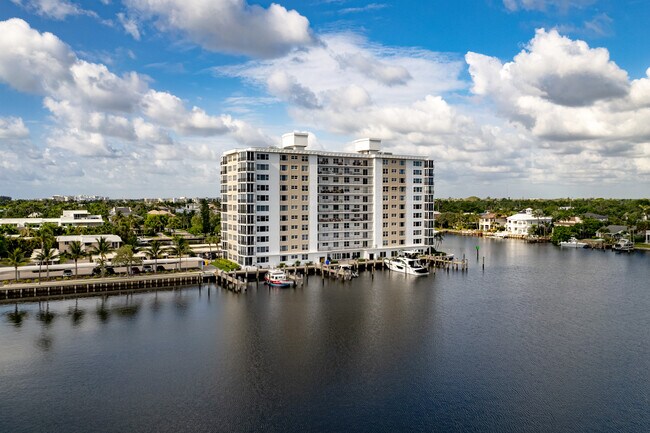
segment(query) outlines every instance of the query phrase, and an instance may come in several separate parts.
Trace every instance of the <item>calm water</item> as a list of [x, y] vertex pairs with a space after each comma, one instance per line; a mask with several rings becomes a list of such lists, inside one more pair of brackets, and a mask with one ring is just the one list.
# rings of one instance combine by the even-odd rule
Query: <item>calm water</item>
[[[443, 245], [449, 251], [472, 258], [469, 273], [444, 273], [418, 279], [381, 272], [344, 283], [312, 277], [304, 288], [283, 290], [253, 287], [243, 296], [207, 287], [120, 297], [80, 299], [76, 308], [73, 300], [18, 305], [22, 320], [19, 324], [12, 305], [0, 305], [0, 432], [353, 431], [411, 431], [650, 432], [650, 253], [625, 255], [587, 250], [561, 250], [552, 246], [448, 236]], [[487, 258], [484, 273], [475, 257], [476, 244]]]

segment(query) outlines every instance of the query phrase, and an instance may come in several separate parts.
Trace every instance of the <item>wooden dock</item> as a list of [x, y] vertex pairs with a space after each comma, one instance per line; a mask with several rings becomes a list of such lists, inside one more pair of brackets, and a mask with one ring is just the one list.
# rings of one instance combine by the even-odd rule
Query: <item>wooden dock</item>
[[445, 256], [437, 255], [429, 255], [420, 257], [420, 260], [426, 263], [429, 267], [440, 268], [446, 270], [453, 270], [468, 271], [468, 262], [467, 258], [463, 257], [463, 259], [450, 259]]

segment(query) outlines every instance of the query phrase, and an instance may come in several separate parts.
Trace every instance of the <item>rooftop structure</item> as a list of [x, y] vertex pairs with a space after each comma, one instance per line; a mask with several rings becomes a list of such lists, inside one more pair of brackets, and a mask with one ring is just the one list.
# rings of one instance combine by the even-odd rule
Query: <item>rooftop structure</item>
[[80, 242], [85, 252], [86, 251], [97, 246], [99, 238], [104, 238], [109, 244], [112, 249], [116, 249], [120, 247], [122, 243], [120, 236], [109, 234], [105, 234], [101, 235], [75, 235], [57, 236], [56, 239], [60, 252], [68, 252], [70, 248], [70, 244], [73, 242]]
[[101, 226], [104, 222], [101, 215], [92, 215], [86, 210], [64, 210], [61, 217], [57, 218], [0, 218], [0, 225], [8, 225], [20, 228], [30, 227], [33, 228], [39, 228], [44, 224], [48, 223], [63, 227], [69, 226], [84, 227]]
[[226, 152], [221, 159], [222, 245], [226, 257], [242, 265], [276, 265], [280, 263], [311, 262], [359, 257], [369, 259], [393, 255], [404, 249], [425, 249], [433, 244], [433, 227], [434, 161], [416, 156], [399, 156], [381, 152], [379, 140], [371, 139], [358, 140], [353, 143], [356, 152], [328, 152], [307, 149], [308, 133], [283, 134], [281, 147], [237, 149]]

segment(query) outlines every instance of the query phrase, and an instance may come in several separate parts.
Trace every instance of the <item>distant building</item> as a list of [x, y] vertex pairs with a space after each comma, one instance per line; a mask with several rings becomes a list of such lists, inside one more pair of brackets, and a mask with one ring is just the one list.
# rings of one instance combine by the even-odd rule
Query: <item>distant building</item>
[[553, 222], [551, 217], [542, 216], [538, 217], [533, 215], [533, 211], [530, 207], [525, 210], [506, 218], [506, 230], [509, 234], [518, 235], [527, 235], [531, 227], [546, 223]]
[[486, 212], [479, 215], [478, 229], [484, 231], [491, 231], [497, 229], [497, 227], [505, 226], [506, 222], [506, 218], [501, 217], [494, 213], [490, 212]]
[[577, 224], [581, 224], [583, 221], [580, 217], [576, 216], [561, 220], [555, 221], [554, 225], [557, 227], [571, 227]]
[[147, 211], [147, 215], [159, 215], [170, 216], [174, 216], [174, 214], [173, 213], [166, 210], [152, 210], [148, 212]]
[[77, 235], [57, 236], [56, 239], [60, 252], [68, 252], [70, 248], [70, 244], [75, 241], [80, 242], [85, 252], [88, 251], [98, 245], [98, 238], [105, 238], [112, 249], [118, 249], [122, 244], [122, 240], [119, 236], [110, 234], [106, 234], [102, 235]]
[[191, 202], [186, 204], [182, 207], [175, 209], [176, 214], [177, 213], [185, 213], [198, 212], [200, 211], [200, 207], [199, 203]]
[[26, 228], [24, 227], [38, 228], [47, 223], [54, 224], [61, 227], [66, 227], [70, 226], [75, 227], [86, 227], [101, 226], [104, 222], [101, 215], [92, 215], [86, 210], [64, 210], [60, 218], [38, 218], [34, 217], [30, 218], [0, 218], [0, 225], [9, 225], [18, 228]]
[[608, 221], [608, 217], [606, 216], [593, 213], [585, 213], [584, 216], [585, 219], [594, 219], [603, 222]]
[[127, 216], [131, 215], [132, 211], [130, 207], [114, 207], [108, 212], [111, 217], [115, 216], [119, 213], [123, 216]]

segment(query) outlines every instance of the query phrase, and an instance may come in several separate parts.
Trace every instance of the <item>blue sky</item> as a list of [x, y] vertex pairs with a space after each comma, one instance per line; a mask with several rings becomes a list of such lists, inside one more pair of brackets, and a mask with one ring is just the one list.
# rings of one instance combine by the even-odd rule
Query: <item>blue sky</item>
[[650, 184], [650, 63], [647, 22], [650, 17], [650, 2], [638, 0], [531, 0], [379, 1], [325, 0], [258, 2], [239, 0], [2, 0], [0, 7], [0, 196], [43, 197], [55, 194], [96, 194], [114, 197], [217, 196], [219, 154], [233, 147], [275, 145], [284, 131], [309, 131], [312, 149], [345, 150], [353, 139], [369, 136], [382, 139], [385, 150], [436, 158], [438, 197], [484, 196], [501, 197], [648, 197]]

